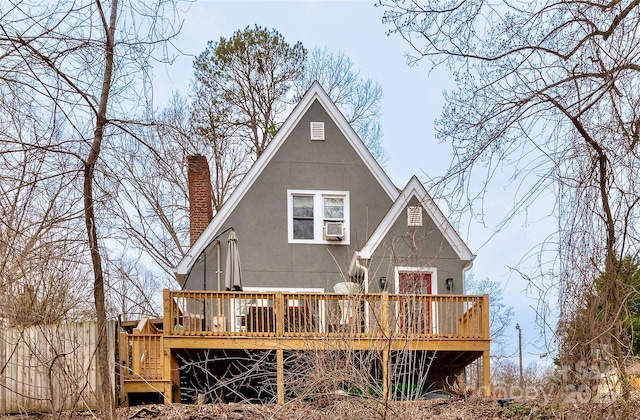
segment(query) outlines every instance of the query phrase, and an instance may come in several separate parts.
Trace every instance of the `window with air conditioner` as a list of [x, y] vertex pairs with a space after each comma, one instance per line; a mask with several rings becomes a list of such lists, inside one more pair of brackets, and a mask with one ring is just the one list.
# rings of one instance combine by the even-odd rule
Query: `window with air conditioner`
[[349, 193], [342, 191], [324, 191], [288, 190], [288, 237], [290, 243], [304, 243], [315, 244], [319, 243], [342, 244], [349, 244], [348, 234], [349, 230]]

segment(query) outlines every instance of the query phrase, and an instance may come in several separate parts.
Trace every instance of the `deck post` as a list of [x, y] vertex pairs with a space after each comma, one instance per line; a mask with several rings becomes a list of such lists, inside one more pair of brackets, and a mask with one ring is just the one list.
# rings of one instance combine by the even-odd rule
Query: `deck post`
[[180, 402], [181, 398], [180, 379], [180, 369], [179, 360], [174, 350], [171, 357], [172, 363], [171, 377], [172, 389], [172, 401], [176, 402]]
[[490, 339], [490, 316], [489, 295], [485, 293], [482, 297], [482, 310], [481, 315], [482, 313], [481, 324], [481, 337], [484, 339]]
[[382, 371], [383, 393], [383, 397], [384, 401], [388, 401], [390, 398], [390, 378], [389, 373], [390, 369], [389, 368], [389, 351], [390, 350], [386, 349], [382, 351]]
[[[482, 301], [481, 336], [483, 339], [490, 340], [490, 332], [489, 327], [490, 323], [489, 314], [489, 295], [485, 293], [482, 297]], [[490, 362], [490, 349], [483, 351], [482, 359], [483, 371], [483, 396], [490, 396], [491, 394]]]
[[277, 361], [277, 404], [283, 404], [285, 399], [284, 384], [284, 357], [282, 348], [278, 348], [276, 351]]
[[386, 340], [391, 338], [391, 332], [389, 326], [389, 296], [388, 292], [383, 292], [381, 296], [380, 320], [380, 324], [383, 336]]
[[172, 330], [171, 324], [173, 319], [173, 315], [171, 312], [171, 304], [170, 291], [167, 289], [163, 289], [163, 307], [164, 311], [163, 326], [163, 331], [165, 335], [171, 334]]
[[131, 349], [132, 353], [132, 357], [131, 370], [134, 375], [141, 375], [142, 371], [141, 370], [141, 358], [143, 354], [142, 346], [143, 344], [141, 340], [133, 340]]
[[490, 366], [490, 351], [488, 350], [483, 351], [482, 359], [483, 373], [482, 372], [483, 380], [483, 385], [482, 387], [484, 396], [491, 396], [491, 389]]
[[[383, 397], [385, 401], [390, 400], [390, 377], [389, 373], [390, 369], [389, 350], [389, 341], [384, 342], [385, 348], [382, 352], [382, 371], [383, 393]], [[391, 340], [391, 333], [389, 325], [389, 295], [387, 292], [383, 292], [381, 296], [380, 319], [380, 324], [382, 335], [385, 340]]]
[[284, 333], [284, 319], [285, 321], [284, 312], [284, 305], [283, 294], [280, 290], [275, 293], [275, 327], [276, 337], [282, 338]]
[[[163, 348], [163, 367], [164, 397], [164, 404], [173, 404], [173, 389], [172, 366], [173, 368], [172, 352], [170, 348]], [[166, 323], [166, 317], [165, 320]]]
[[[276, 350], [277, 376], [277, 400], [278, 404], [283, 404], [285, 399], [284, 384], [284, 355], [282, 347], [278, 347]], [[275, 293], [275, 300], [274, 304], [275, 308], [275, 329], [277, 339], [282, 339], [284, 332], [284, 323], [285, 319], [284, 314], [284, 301], [282, 292], [279, 291]]]

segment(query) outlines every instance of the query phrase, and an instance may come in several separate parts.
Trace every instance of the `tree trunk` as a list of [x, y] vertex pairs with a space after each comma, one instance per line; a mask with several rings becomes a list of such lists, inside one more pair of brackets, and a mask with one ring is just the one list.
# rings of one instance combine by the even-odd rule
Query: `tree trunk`
[[108, 357], [108, 347], [107, 318], [104, 285], [104, 277], [96, 225], [94, 206], [93, 187], [95, 175], [95, 165], [99, 158], [105, 127], [107, 123], [107, 105], [110, 93], [113, 69], [115, 28], [118, 2], [113, 0], [108, 26], [100, 0], [96, 0], [96, 4], [103, 18], [105, 34], [105, 58], [102, 89], [92, 144], [84, 166], [84, 181], [83, 188], [85, 221], [94, 277], [94, 297], [98, 327], [97, 355], [99, 371], [101, 382], [105, 418], [111, 420], [115, 418], [115, 403], [112, 391], [110, 365]]
[[[623, 329], [623, 321], [624, 313], [620, 296], [620, 268], [621, 260], [616, 255], [616, 239], [615, 222], [609, 199], [609, 191], [607, 183], [608, 163], [602, 148], [591, 146], [598, 153], [600, 194], [605, 217], [606, 237], [605, 276], [606, 282], [604, 295], [606, 300], [605, 305], [606, 327], [610, 328], [610, 339], [616, 370], [622, 384], [622, 395], [625, 402], [629, 402], [630, 392], [628, 384], [624, 353], [622, 342], [624, 338]], [[628, 410], [628, 404], [625, 404], [624, 410]]]

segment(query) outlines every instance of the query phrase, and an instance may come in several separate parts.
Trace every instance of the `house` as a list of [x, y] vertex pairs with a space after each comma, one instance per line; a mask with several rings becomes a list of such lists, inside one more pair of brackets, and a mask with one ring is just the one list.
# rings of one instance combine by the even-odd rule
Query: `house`
[[[472, 361], [482, 356], [485, 368], [485, 392], [489, 392], [489, 370], [488, 297], [464, 295], [464, 276], [473, 261], [474, 256], [417, 178], [413, 176], [402, 189], [397, 189], [321, 86], [315, 82], [290, 114], [268, 146], [218, 213], [212, 216], [207, 158], [196, 156], [189, 158], [189, 177], [192, 247], [175, 269], [183, 291], [165, 291], [163, 336], [165, 366], [176, 366], [177, 354], [187, 349], [191, 351], [208, 349], [276, 351], [277, 401], [285, 400], [285, 357], [295, 351], [356, 349], [360, 352], [375, 352], [380, 355], [374, 369], [386, 396], [400, 375], [393, 367], [400, 350], [410, 349], [411, 357], [429, 359], [422, 381], [449, 381]], [[242, 259], [242, 291], [226, 291], [221, 281], [230, 230], [236, 234]], [[174, 370], [164, 367], [164, 397], [175, 399], [180, 380]]]
[[[288, 291], [313, 289], [331, 292], [336, 284], [357, 276], [365, 292], [380, 292], [380, 277], [387, 278], [386, 290], [390, 293], [404, 292], [416, 287], [407, 280], [417, 272], [422, 280], [421, 292], [460, 294], [464, 292], [464, 272], [471, 266], [474, 256], [444, 216], [417, 178], [412, 178], [402, 190], [397, 189], [319, 84], [315, 82], [298, 104], [270, 144], [220, 211], [201, 231], [192, 225], [192, 247], [175, 270], [184, 280], [184, 288], [190, 290], [215, 289], [213, 278], [217, 263], [212, 241], [226, 228], [233, 227], [241, 243], [243, 282], [246, 290], [279, 289]], [[192, 196], [204, 196], [209, 186], [197, 176], [208, 178], [208, 172], [196, 166], [206, 159], [192, 159], [191, 179]], [[203, 202], [192, 203], [192, 220], [210, 220], [211, 202], [205, 198]], [[222, 241], [223, 255], [227, 244]]]

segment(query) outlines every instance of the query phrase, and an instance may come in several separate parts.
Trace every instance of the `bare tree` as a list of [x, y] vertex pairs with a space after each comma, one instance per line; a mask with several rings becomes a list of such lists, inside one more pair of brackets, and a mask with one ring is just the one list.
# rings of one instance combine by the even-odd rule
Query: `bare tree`
[[[148, 143], [130, 142], [123, 147], [127, 159], [112, 163], [124, 177], [115, 182], [126, 184], [123, 194], [123, 207], [118, 213], [122, 241], [130, 244], [141, 253], [150, 257], [170, 278], [174, 278], [172, 270], [184, 255], [188, 226], [187, 156], [193, 154], [209, 156], [212, 168], [213, 206], [218, 210], [274, 135], [282, 113], [287, 105], [291, 81], [299, 76], [306, 52], [299, 42], [291, 47], [277, 31], [257, 27], [235, 32], [230, 39], [221, 38], [216, 44], [210, 42], [206, 50], [194, 62], [196, 81], [193, 86], [191, 105], [178, 94], [174, 94], [170, 102], [157, 116], [158, 125], [147, 130]], [[138, 211], [132, 213], [125, 209], [131, 205]], [[147, 163], [142, 166], [138, 164], [141, 158]]]
[[[555, 207], [549, 210], [558, 216], [558, 272], [554, 274], [561, 288], [561, 318], [575, 311], [575, 303], [566, 297], [589, 292], [596, 278], [604, 274], [602, 301], [605, 317], [591, 335], [610, 347], [618, 370], [625, 377], [624, 357], [629, 349], [624, 342], [623, 322], [625, 318], [620, 291], [620, 263], [625, 255], [637, 253], [639, 191], [636, 180], [639, 167], [640, 109], [640, 2], [636, 0], [611, 2], [587, 2], [577, 1], [542, 3], [515, 2], [423, 2], [379, 2], [386, 8], [384, 20], [414, 48], [414, 60], [427, 59], [435, 66], [444, 65], [451, 69], [458, 84], [458, 91], [446, 95], [446, 107], [437, 125], [440, 138], [451, 141], [454, 147], [454, 159], [445, 179], [456, 184], [451, 194], [463, 203], [472, 205], [483, 197], [488, 185], [507, 164], [513, 165], [518, 186], [513, 209], [505, 216], [507, 221], [514, 213], [525, 212], [534, 199], [555, 194]], [[474, 177], [484, 176], [478, 191], [473, 189]]]
[[369, 79], [363, 80], [343, 52], [334, 54], [324, 49], [315, 48], [309, 56], [300, 42], [290, 46], [277, 31], [256, 27], [235, 32], [230, 39], [221, 38], [216, 44], [210, 42], [206, 50], [194, 62], [196, 80], [192, 86], [191, 133], [210, 143], [210, 150], [199, 151], [204, 155], [211, 156], [214, 206], [218, 210], [255, 160], [265, 148], [275, 134], [291, 102], [299, 99], [316, 79], [320, 83], [341, 110], [379, 162], [384, 163], [386, 156], [381, 144], [382, 137], [379, 116], [382, 91], [380, 84]]
[[295, 85], [296, 97], [301, 98], [312, 83], [317, 80], [329, 96], [340, 109], [379, 163], [384, 164], [386, 160], [386, 154], [382, 146], [382, 133], [380, 121], [380, 102], [382, 98], [382, 88], [379, 83], [369, 79], [361, 78], [359, 70], [355, 70], [352, 61], [341, 51], [334, 53], [324, 48], [317, 47], [312, 50], [306, 61], [303, 76]]
[[216, 212], [219, 211], [225, 201], [242, 179], [251, 165], [251, 152], [244, 147], [242, 138], [233, 122], [233, 116], [229, 106], [214, 95], [206, 88], [194, 86], [194, 99], [190, 119], [190, 126], [192, 135], [201, 146], [198, 151], [207, 156], [211, 156], [211, 165], [213, 169], [212, 176], [212, 192], [213, 206]]
[[[198, 107], [200, 99], [196, 98], [193, 107], [180, 94], [174, 94], [169, 104], [157, 114], [155, 126], [146, 128], [145, 138], [150, 139], [144, 145], [135, 139], [118, 143], [119, 160], [110, 160], [111, 169], [120, 175], [112, 187], [120, 189], [118, 208], [113, 214], [117, 222], [118, 239], [130, 253], [142, 257], [137, 260], [136, 269], [128, 274], [121, 270], [123, 265], [114, 260], [115, 273], [119, 273], [120, 284], [137, 288], [135, 278], [140, 275], [138, 283], [149, 283], [144, 273], [164, 271], [165, 276], [156, 276], [165, 287], [175, 287], [175, 277], [172, 269], [186, 253], [185, 245], [188, 241], [189, 223], [188, 219], [187, 156], [194, 154], [211, 155], [213, 204], [217, 212], [246, 172], [250, 160], [245, 147], [238, 139], [223, 131], [229, 124], [218, 126], [216, 116], [217, 108]], [[147, 296], [143, 301], [158, 302], [157, 296]], [[154, 264], [143, 267], [149, 258]], [[161, 291], [162, 287], [156, 287], [155, 292]]]
[[117, 143], [117, 149], [113, 153], [120, 158], [110, 160], [111, 168], [120, 176], [113, 180], [113, 189], [120, 188], [119, 202], [114, 204], [119, 208], [113, 213], [118, 222], [119, 239], [125, 248], [131, 248], [144, 253], [156, 264], [154, 268], [163, 270], [172, 277], [170, 269], [185, 253], [184, 245], [188, 232], [188, 196], [186, 180], [186, 155], [196, 148], [186, 126], [185, 102], [176, 96], [171, 104], [158, 116], [156, 125], [144, 129], [144, 138], [149, 140], [143, 143], [134, 138], [123, 139]]
[[[78, 232], [81, 227], [81, 212], [72, 204], [80, 198], [73, 186], [77, 177], [70, 173], [78, 173], [72, 168], [73, 160], [69, 155], [58, 155], [54, 161], [47, 160], [47, 148], [60, 142], [63, 129], [55, 124], [33, 104], [22, 104], [20, 98], [3, 83], [0, 87], [0, 152], [0, 307], [7, 324], [27, 326], [58, 322], [86, 316], [82, 302], [87, 291], [82, 282], [82, 278], [87, 272], [82, 237]], [[53, 164], [58, 172], [53, 175], [50, 170]]]
[[[114, 196], [112, 192], [99, 188], [100, 178], [110, 175], [108, 161], [104, 159], [103, 147], [116, 135], [137, 135], [130, 123], [143, 114], [136, 112], [146, 105], [139, 92], [148, 80], [148, 64], [155, 47], [161, 45], [167, 33], [172, 33], [175, 15], [172, 3], [148, 4], [144, 2], [120, 4], [117, 0], [106, 2], [97, 0], [84, 3], [46, 3], [22, 1], [3, 4], [1, 11], [0, 36], [0, 74], [6, 87], [13, 95], [12, 109], [36, 108], [54, 121], [54, 125], [64, 125], [66, 130], [58, 141], [42, 149], [48, 171], [41, 176], [61, 176], [79, 181], [74, 188], [79, 188], [82, 205], [76, 201], [71, 204], [84, 215], [86, 242], [94, 278], [93, 286], [95, 311], [101, 333], [97, 344], [105, 409], [109, 418], [113, 418], [114, 406], [107, 353], [106, 330], [107, 312], [105, 294], [105, 282], [100, 227], [107, 231], [108, 225], [100, 224], [101, 205]], [[76, 163], [73, 171], [65, 172], [56, 166], [56, 158], [62, 155], [73, 157]], [[42, 148], [38, 143], [26, 142], [18, 145], [17, 149]]]
[[139, 258], [132, 258], [132, 251], [122, 251], [122, 255], [109, 255], [106, 261], [106, 273], [110, 280], [108, 284], [108, 314], [110, 318], [120, 317], [121, 320], [139, 320], [145, 317], [151, 317], [158, 318], [162, 317], [161, 291], [172, 286], [161, 281], [155, 272], [147, 268]]
[[503, 358], [509, 355], [508, 345], [510, 339], [507, 335], [507, 329], [511, 324], [514, 314], [514, 307], [508, 305], [503, 302], [503, 290], [499, 282], [492, 281], [488, 278], [480, 280], [475, 279], [471, 274], [465, 280], [465, 293], [477, 295], [488, 294], [490, 303], [489, 320], [490, 334], [492, 346], [492, 367]]

